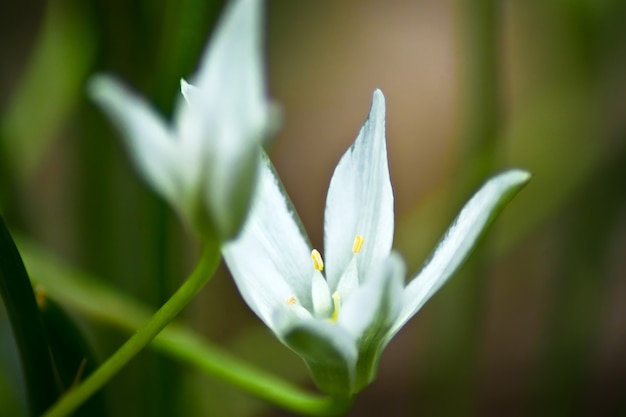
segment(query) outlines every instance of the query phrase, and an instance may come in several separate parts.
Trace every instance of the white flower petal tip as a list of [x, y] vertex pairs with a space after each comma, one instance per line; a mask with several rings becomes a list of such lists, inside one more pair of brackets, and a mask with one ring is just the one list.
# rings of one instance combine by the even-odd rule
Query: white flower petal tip
[[515, 168], [503, 172], [493, 177], [485, 183], [485, 186], [489, 184], [496, 184], [495, 186], [500, 189], [514, 189], [518, 186], [523, 186], [527, 184], [532, 178], [532, 174], [525, 170]]
[[332, 177], [326, 203], [324, 230], [324, 256], [311, 246], [299, 219], [269, 159], [264, 156], [260, 165], [259, 182], [247, 220], [240, 234], [223, 247], [224, 258], [240, 292], [250, 307], [272, 330], [279, 339], [303, 358], [320, 390], [336, 396], [352, 396], [374, 380], [382, 351], [391, 337], [419, 308], [423, 302], [453, 273], [491, 221], [529, 178], [529, 174], [521, 170], [512, 170], [491, 179], [467, 204], [419, 276], [404, 287], [405, 265], [401, 258], [391, 251], [394, 225], [392, 188], [388, 168], [385, 135], [385, 101], [381, 90], [375, 90], [370, 112], [355, 141], [339, 162]]
[[255, 186], [261, 144], [278, 129], [279, 121], [277, 106], [266, 97], [264, 66], [262, 58], [263, 0], [233, 0], [229, 4], [203, 54], [198, 70], [191, 78], [191, 83], [181, 78], [180, 89], [182, 98], [178, 100], [173, 123], [166, 123], [145, 101], [108, 76], [95, 76], [88, 85], [89, 94], [105, 111], [120, 129], [126, 140], [139, 171], [151, 187], [172, 205], [192, 231], [206, 239], [228, 240], [238, 233], [246, 216]]
[[403, 306], [400, 314], [388, 336], [390, 339], [457, 270], [469, 255], [480, 239], [486, 232], [495, 219], [512, 199], [531, 179], [531, 174], [526, 171], [518, 169], [513, 169], [495, 176], [487, 181], [466, 204], [442, 238], [434, 251], [417, 276], [411, 280], [405, 289], [403, 296]]
[[194, 89], [198, 90], [197, 89], [187, 82], [185, 79], [181, 78], [180, 83], [180, 88], [181, 94], [188, 104], [192, 99], [191, 95], [192, 97], [193, 91]]
[[378, 88], [374, 90], [372, 97], [372, 109], [376, 108], [378, 113], [381, 109], [384, 117], [385, 107], [385, 97], [382, 91], [382, 90], [378, 89]]
[[111, 79], [108, 75], [100, 74], [91, 78], [87, 83], [87, 92], [90, 97], [95, 100], [100, 100], [104, 96], [106, 96], [110, 89], [110, 83]]
[[[370, 111], [354, 142], [341, 158], [332, 176], [327, 196], [325, 212], [324, 239], [327, 263], [327, 278], [332, 292], [337, 288], [346, 270], [354, 258], [358, 275], [364, 276], [365, 272], [388, 256], [392, 246], [394, 226], [394, 200], [388, 164], [385, 131], [385, 97], [379, 89], [373, 93]], [[359, 256], [354, 257], [351, 249], [356, 235], [362, 236], [365, 242]]]

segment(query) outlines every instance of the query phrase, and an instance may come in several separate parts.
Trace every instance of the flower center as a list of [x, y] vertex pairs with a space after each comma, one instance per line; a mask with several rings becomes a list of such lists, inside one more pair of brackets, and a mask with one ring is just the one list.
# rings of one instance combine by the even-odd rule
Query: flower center
[[[358, 280], [354, 256], [343, 275], [336, 290], [331, 294], [326, 280], [322, 273], [324, 269], [324, 262], [318, 250], [313, 249], [311, 255], [314, 271], [312, 279], [312, 296], [314, 315], [318, 317], [326, 317], [333, 321], [337, 321], [341, 306], [342, 298], [342, 294], [345, 296], [358, 287]], [[364, 239], [362, 235], [356, 235], [353, 244], [352, 251], [355, 256], [358, 253], [363, 249]]]
[[[319, 318], [326, 318], [334, 322], [338, 320], [339, 313], [341, 308], [342, 300], [341, 293], [345, 296], [349, 294], [358, 287], [358, 275], [354, 256], [347, 266], [340, 280], [336, 291], [331, 295], [326, 279], [322, 274], [324, 267], [324, 263], [319, 250], [313, 249], [311, 253], [311, 258], [314, 270], [311, 285], [313, 308], [313, 312], [307, 312], [303, 307], [298, 305], [297, 300], [293, 295], [286, 300], [286, 304], [292, 308], [298, 308], [298, 312], [304, 315], [312, 314]], [[360, 235], [356, 235], [354, 240], [352, 249], [353, 255], [358, 254], [362, 250], [364, 243], [364, 238]]]

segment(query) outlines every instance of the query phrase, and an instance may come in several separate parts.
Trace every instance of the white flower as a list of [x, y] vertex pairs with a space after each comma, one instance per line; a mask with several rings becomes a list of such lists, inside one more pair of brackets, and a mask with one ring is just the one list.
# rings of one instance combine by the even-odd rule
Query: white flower
[[239, 236], [224, 246], [223, 255], [243, 297], [250, 307], [281, 340], [305, 360], [319, 388], [334, 395], [351, 395], [361, 390], [374, 378], [381, 353], [392, 337], [448, 279], [466, 257], [486, 227], [507, 202], [529, 180], [529, 173], [519, 170], [512, 170], [495, 177], [485, 184], [460, 213], [429, 260], [416, 277], [404, 286], [405, 267], [401, 258], [391, 251], [394, 227], [393, 196], [388, 167], [384, 128], [385, 120], [384, 96], [378, 89], [374, 93], [371, 111], [355, 142], [341, 159], [331, 180], [325, 210], [325, 265], [319, 252], [312, 248], [298, 218], [267, 157], [261, 167], [259, 186], [246, 222]]
[[261, 56], [262, 0], [236, 0], [230, 4], [217, 28], [212, 42], [208, 45], [191, 85], [181, 80], [182, 99], [178, 100], [173, 122], [170, 126], [141, 98], [131, 92], [113, 78], [106, 76], [97, 76], [90, 85], [91, 94], [121, 130], [140, 173], [153, 189], [175, 208], [192, 229], [205, 237], [217, 235], [221, 239], [230, 238], [238, 232], [248, 208], [255, 183], [261, 142], [270, 134], [276, 124], [276, 109], [267, 100], [265, 94], [263, 65]]

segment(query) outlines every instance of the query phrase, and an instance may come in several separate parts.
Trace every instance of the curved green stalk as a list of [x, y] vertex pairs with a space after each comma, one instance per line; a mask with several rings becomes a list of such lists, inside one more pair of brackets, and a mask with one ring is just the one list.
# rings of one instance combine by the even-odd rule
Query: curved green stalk
[[163, 328], [188, 304], [212, 276], [219, 262], [220, 257], [219, 246], [215, 245], [207, 245], [198, 264], [195, 269], [185, 282], [174, 294], [145, 324], [138, 328], [137, 332], [120, 347], [112, 356], [97, 369], [81, 384], [66, 394], [43, 415], [46, 417], [60, 417], [69, 415], [103, 386], [160, 333]]
[[[154, 349], [197, 368], [208, 375], [222, 380], [246, 392], [284, 409], [304, 415], [331, 416], [343, 414], [351, 405], [352, 399], [332, 398], [308, 392], [274, 375], [242, 361], [228, 352], [212, 344], [205, 339], [179, 323], [174, 322], [165, 328], [152, 342], [150, 346]], [[149, 308], [97, 280], [69, 267], [62, 265], [41, 250], [22, 240], [18, 240], [20, 250], [33, 280], [52, 297], [64, 305], [77, 311], [94, 320], [107, 323], [133, 332], [152, 315]]]
[[345, 413], [352, 404], [352, 398], [340, 398], [318, 395], [307, 392], [274, 375], [258, 369], [240, 360], [234, 356], [208, 343], [192, 332], [181, 328], [177, 330], [165, 331], [153, 341], [152, 347], [175, 358], [188, 363], [210, 375], [227, 382], [245, 391], [287, 410], [301, 414], [315, 416], [331, 416]]

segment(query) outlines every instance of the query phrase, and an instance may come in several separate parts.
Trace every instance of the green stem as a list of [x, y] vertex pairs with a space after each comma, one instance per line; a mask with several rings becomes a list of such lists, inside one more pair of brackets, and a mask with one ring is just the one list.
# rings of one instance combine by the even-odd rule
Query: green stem
[[81, 384], [66, 394], [43, 415], [47, 417], [59, 417], [69, 415], [103, 386], [114, 376], [134, 357], [157, 336], [166, 325], [189, 303], [212, 276], [219, 262], [219, 247], [215, 245], [207, 245], [198, 264], [195, 269], [185, 282], [163, 306], [126, 342], [104, 363]]
[[273, 375], [245, 363], [228, 353], [209, 344], [191, 332], [177, 332], [173, 331], [163, 333], [153, 341], [152, 347], [175, 358], [194, 366], [208, 374], [231, 384], [245, 391], [287, 410], [301, 414], [315, 416], [329, 416], [343, 414], [348, 410], [352, 403], [352, 398], [339, 398], [322, 396], [307, 392]]
[[[242, 390], [284, 409], [304, 415], [321, 416], [339, 415], [345, 413], [351, 405], [352, 399], [326, 397], [306, 391], [276, 376], [247, 363], [214, 345], [188, 328], [175, 321], [165, 328], [151, 343], [152, 348], [199, 369], [209, 375], [225, 381]], [[65, 306], [71, 308], [92, 319], [132, 331], [143, 324], [151, 314], [151, 310], [134, 300], [97, 280], [62, 264], [45, 253], [22, 239], [17, 242], [32, 279], [52, 297]]]

